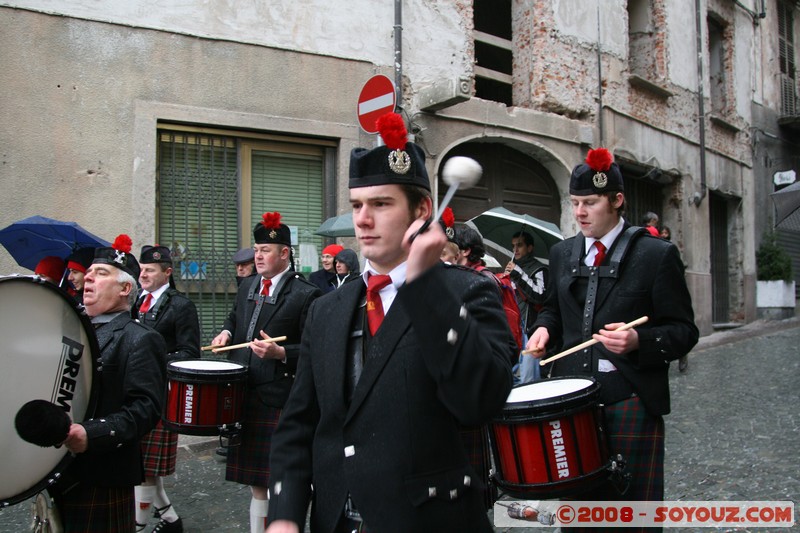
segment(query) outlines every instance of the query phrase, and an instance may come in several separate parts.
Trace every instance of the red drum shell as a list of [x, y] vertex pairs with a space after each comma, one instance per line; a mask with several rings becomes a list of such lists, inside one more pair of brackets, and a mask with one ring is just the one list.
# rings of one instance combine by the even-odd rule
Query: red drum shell
[[166, 427], [180, 434], [197, 435], [219, 435], [222, 427], [232, 428], [242, 421], [247, 375], [247, 368], [236, 363], [224, 360], [204, 359], [171, 362], [167, 368], [167, 390], [162, 419]]
[[54, 483], [73, 458], [64, 448], [43, 448], [22, 440], [15, 430], [15, 417], [19, 408], [30, 400], [43, 399], [62, 407], [74, 422], [81, 422], [93, 417], [97, 401], [96, 386], [99, 382], [95, 365], [100, 352], [93, 327], [88, 317], [72, 298], [61, 289], [37, 276], [16, 276], [0, 277], [0, 338], [4, 339], [0, 358], [3, 368], [0, 377], [0, 447], [3, 455], [0, 465], [0, 508], [22, 502]]
[[593, 378], [564, 378], [547, 379], [513, 388], [502, 412], [491, 425], [492, 442], [496, 460], [495, 480], [500, 487], [513, 496], [523, 498], [552, 498], [575, 495], [594, 487], [606, 477], [609, 455], [602, 422], [602, 414], [597, 402], [600, 385]]

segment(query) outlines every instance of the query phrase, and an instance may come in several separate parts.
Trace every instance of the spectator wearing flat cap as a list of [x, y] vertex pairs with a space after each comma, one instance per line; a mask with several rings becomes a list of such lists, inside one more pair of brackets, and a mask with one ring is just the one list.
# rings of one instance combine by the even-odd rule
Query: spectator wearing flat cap
[[321, 257], [322, 268], [310, 274], [309, 280], [320, 288], [323, 294], [329, 292], [338, 287], [337, 278], [334, 264], [335, 256], [344, 249], [341, 245], [336, 244], [332, 244], [325, 247], [322, 252]]
[[[200, 329], [197, 311], [193, 302], [170, 285], [170, 281], [173, 271], [173, 265], [169, 248], [157, 245], [151, 246], [142, 246], [139, 261], [141, 268], [139, 279], [142, 290], [131, 314], [142, 323], [157, 330], [166, 342], [167, 352], [165, 364], [179, 360], [196, 359], [200, 357]], [[153, 531], [157, 533], [175, 533], [183, 531], [182, 523], [164, 488], [163, 478], [174, 473], [176, 469], [178, 434], [169, 430], [160, 422], [142, 441], [145, 479], [141, 485], [136, 487], [136, 499], [137, 527], [143, 531], [152, 512], [159, 520]]]
[[[282, 223], [280, 212], [265, 213], [253, 229], [256, 275], [246, 279], [239, 287], [233, 308], [224, 323], [222, 332], [211, 342], [216, 346], [249, 343], [246, 347], [228, 351], [229, 359], [248, 368], [247, 387], [240, 445], [228, 449], [227, 457], [226, 480], [251, 486], [250, 521], [251, 531], [263, 532], [268, 511], [269, 461], [272, 435], [295, 378], [301, 340], [309, 307], [321, 292], [317, 287], [292, 270], [291, 237], [289, 227]], [[270, 337], [286, 336], [286, 340], [280, 343], [270, 342]]]
[[256, 274], [254, 260], [254, 250], [251, 248], [242, 248], [235, 253], [232, 259], [236, 269], [236, 275], [237, 287], [241, 284], [244, 279]]
[[83, 295], [84, 277], [87, 270], [91, 265], [94, 258], [95, 248], [81, 248], [70, 254], [66, 259], [68, 272], [67, 279], [71, 285], [74, 292], [73, 297], [79, 304], [83, 304]]
[[98, 248], [84, 279], [84, 303], [86, 311], [94, 326], [100, 353], [98, 368], [102, 369], [95, 392], [98, 401], [92, 418], [71, 425], [64, 447], [75, 456], [55, 484], [49, 488], [59, 509], [66, 532], [130, 532], [135, 530], [134, 487], [143, 481], [140, 439], [154, 427], [160, 417], [165, 378], [164, 360], [166, 349], [163, 338], [154, 330], [134, 320], [129, 312], [135, 300], [139, 265], [131, 251], [131, 239], [126, 235], [119, 235], [111, 247]]
[[480, 425], [489, 421], [503, 406], [512, 385], [511, 362], [515, 355], [497, 290], [489, 279], [474, 271], [444, 264], [439, 258], [447, 237], [437, 222], [408, 241], [434, 213], [423, 149], [410, 142], [401, 116], [391, 113], [377, 119], [384, 145], [370, 150], [358, 148], [351, 152], [349, 189], [356, 235], [366, 261], [362, 278], [316, 300], [310, 309], [295, 383], [272, 441], [269, 533], [303, 531], [312, 490], [311, 525], [313, 531], [440, 532], [493, 532], [484, 505], [481, 478], [472, 468], [458, 429], [462, 425]]

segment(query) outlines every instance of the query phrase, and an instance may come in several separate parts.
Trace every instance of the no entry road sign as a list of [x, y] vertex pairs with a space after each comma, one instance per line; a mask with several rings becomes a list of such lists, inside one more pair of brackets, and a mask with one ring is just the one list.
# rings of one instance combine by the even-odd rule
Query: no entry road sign
[[383, 75], [376, 75], [369, 79], [364, 85], [360, 93], [358, 100], [357, 112], [359, 123], [363, 130], [368, 133], [377, 133], [376, 121], [381, 116], [387, 113], [394, 111], [396, 100], [395, 86], [391, 79]]

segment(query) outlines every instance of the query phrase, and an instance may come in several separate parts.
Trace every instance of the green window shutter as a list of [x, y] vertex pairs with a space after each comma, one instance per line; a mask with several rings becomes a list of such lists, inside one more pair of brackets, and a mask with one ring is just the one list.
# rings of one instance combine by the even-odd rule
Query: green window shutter
[[219, 331], [232, 306], [235, 293], [235, 269], [230, 258], [239, 248], [239, 216], [238, 203], [239, 187], [236, 140], [232, 137], [204, 135], [181, 132], [159, 131], [157, 208], [158, 218], [157, 232], [159, 244], [171, 247], [174, 268], [173, 277], [179, 290], [185, 293], [197, 306], [201, 327], [201, 342], [207, 344]]
[[[255, 149], [252, 153], [251, 211], [251, 227], [260, 221], [263, 213], [278, 211], [282, 216], [282, 222], [288, 226], [297, 228], [297, 245], [308, 244], [316, 246], [317, 251], [321, 250], [322, 238], [313, 234], [323, 219], [323, 161], [322, 154], [316, 155], [290, 154]], [[299, 246], [295, 246], [295, 260], [299, 258]]]

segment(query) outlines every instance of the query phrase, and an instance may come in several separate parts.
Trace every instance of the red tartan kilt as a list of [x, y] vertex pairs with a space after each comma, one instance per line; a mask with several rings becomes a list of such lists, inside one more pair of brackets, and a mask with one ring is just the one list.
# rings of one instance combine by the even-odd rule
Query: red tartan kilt
[[173, 474], [176, 469], [176, 463], [178, 439], [178, 434], [168, 430], [164, 427], [160, 420], [156, 427], [142, 439], [141, 444], [142, 455], [145, 477], [150, 478], [167, 476]]

